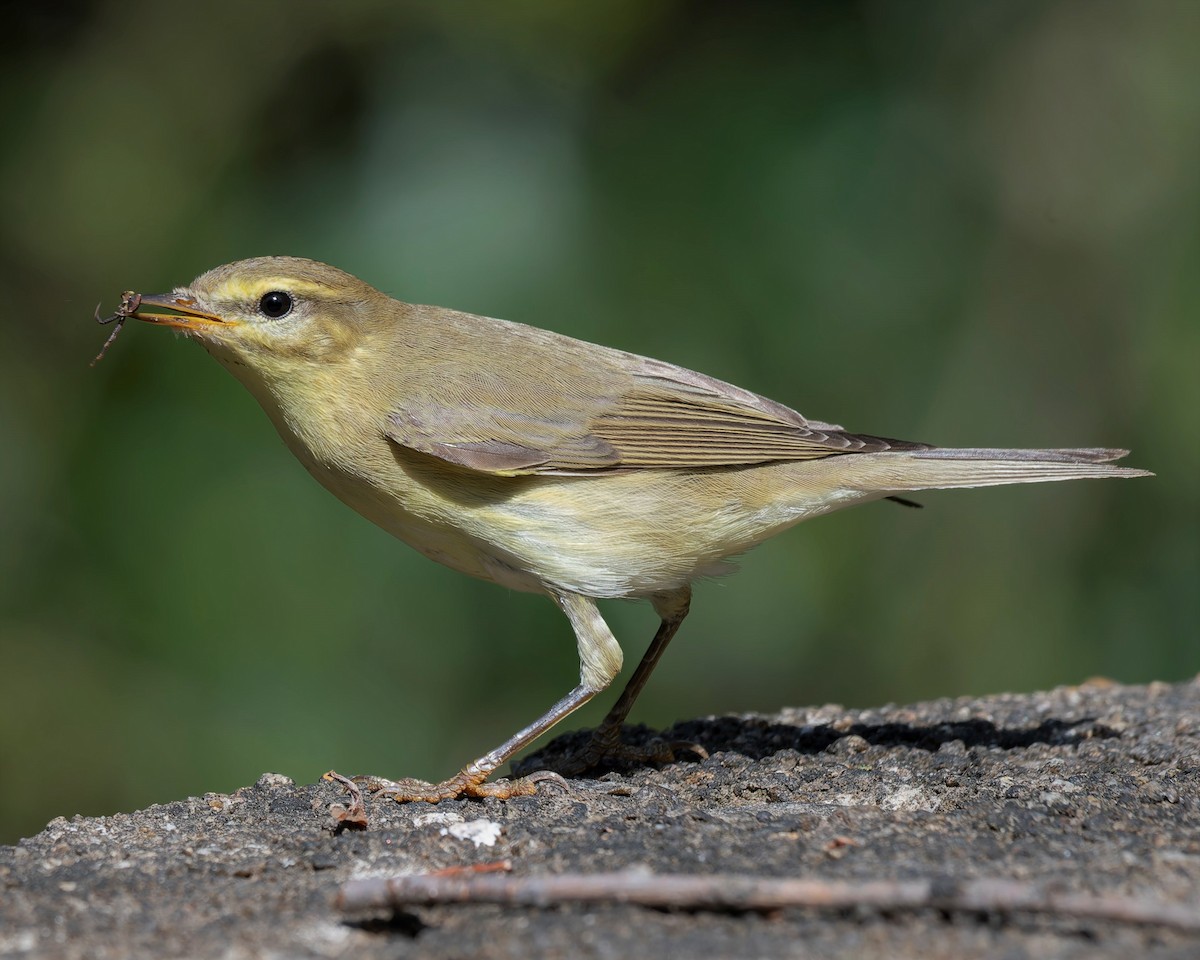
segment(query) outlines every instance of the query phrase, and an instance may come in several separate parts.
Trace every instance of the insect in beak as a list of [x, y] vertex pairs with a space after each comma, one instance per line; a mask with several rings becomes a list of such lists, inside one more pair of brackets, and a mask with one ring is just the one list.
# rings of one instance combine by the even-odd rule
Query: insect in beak
[[[99, 304], [95, 312], [95, 320], [101, 324], [116, 323], [114, 329], [91, 364], [93, 366], [102, 359], [110, 345], [114, 342], [126, 319], [132, 318], [179, 329], [190, 330], [206, 325], [231, 323], [214, 314], [196, 308], [194, 298], [181, 293], [143, 295], [132, 291], [122, 293], [121, 303], [115, 312], [107, 317], [101, 317]], [[143, 306], [166, 308], [174, 313], [139, 312]]]
[[107, 317], [100, 317], [100, 304], [96, 304], [95, 319], [100, 324], [116, 323], [116, 325], [104, 343], [100, 351], [91, 362], [90, 366], [94, 367], [103, 357], [120, 332], [125, 320], [136, 312], [140, 305], [142, 299], [141, 295], [132, 291], [123, 292], [121, 303], [116, 312]]

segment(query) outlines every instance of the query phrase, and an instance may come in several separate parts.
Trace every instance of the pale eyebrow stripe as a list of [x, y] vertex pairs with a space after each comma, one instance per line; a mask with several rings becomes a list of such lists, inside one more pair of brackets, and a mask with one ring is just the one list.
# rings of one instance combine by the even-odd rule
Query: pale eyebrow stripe
[[294, 278], [275, 277], [277, 278], [255, 278], [249, 281], [235, 280], [224, 285], [224, 289], [233, 297], [256, 299], [273, 290], [280, 290], [300, 294], [321, 294], [329, 289], [326, 285]]

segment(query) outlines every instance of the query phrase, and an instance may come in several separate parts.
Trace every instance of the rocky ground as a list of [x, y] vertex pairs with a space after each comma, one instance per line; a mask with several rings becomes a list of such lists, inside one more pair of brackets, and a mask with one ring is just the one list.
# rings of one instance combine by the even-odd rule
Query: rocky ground
[[[1074, 957], [1196, 958], [1200, 951], [1200, 682], [1130, 688], [1100, 682], [1052, 691], [854, 711], [835, 706], [686, 722], [664, 736], [703, 744], [709, 757], [572, 781], [568, 791], [547, 783], [536, 798], [403, 805], [367, 798], [368, 827], [336, 826], [328, 811], [345, 793], [331, 782], [302, 787], [271, 774], [231, 795], [209, 795], [106, 818], [56, 819], [39, 835], [0, 850], [0, 957], [554, 957]], [[436, 872], [441, 894], [467, 897], [462, 903], [415, 902], [350, 908], [338, 893], [347, 881]], [[548, 746], [537, 761], [550, 766], [573, 742], [569, 735]], [[602, 881], [581, 903], [567, 894], [580, 879]], [[382, 893], [360, 884], [350, 898]], [[654, 905], [621, 901], [647, 895]]]

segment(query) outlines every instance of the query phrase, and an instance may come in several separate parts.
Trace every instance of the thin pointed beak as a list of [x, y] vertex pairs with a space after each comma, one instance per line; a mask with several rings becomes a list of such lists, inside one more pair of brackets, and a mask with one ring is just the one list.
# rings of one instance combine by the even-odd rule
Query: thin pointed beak
[[[166, 293], [168, 294], [127, 295], [122, 305], [126, 316], [151, 323], [186, 330], [194, 330], [215, 325], [231, 326], [235, 324], [216, 315], [199, 309], [195, 305], [195, 300], [184, 293]], [[144, 312], [143, 308], [148, 306], [169, 309], [174, 313]]]

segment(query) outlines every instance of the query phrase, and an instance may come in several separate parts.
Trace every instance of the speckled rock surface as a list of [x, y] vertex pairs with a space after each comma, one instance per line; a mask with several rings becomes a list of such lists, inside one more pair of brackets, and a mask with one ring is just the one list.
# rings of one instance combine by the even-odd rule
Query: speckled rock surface
[[[335, 831], [326, 811], [343, 793], [329, 783], [301, 787], [272, 774], [230, 796], [209, 795], [111, 817], [52, 821], [41, 834], [0, 851], [0, 957], [689, 957], [1143, 957], [1200, 957], [1200, 934], [1177, 929], [1050, 915], [900, 910], [667, 911], [617, 904], [524, 908], [474, 904], [343, 915], [334, 904], [339, 884], [353, 877], [398, 875], [511, 859], [513, 875], [585, 873], [641, 866], [663, 874], [742, 874], [836, 880], [1011, 878], [1069, 891], [1149, 898], [1200, 907], [1200, 683], [1130, 687], [1099, 683], [1047, 692], [851, 711], [835, 706], [686, 722], [665, 735], [704, 744], [710, 758], [572, 781], [570, 793], [546, 784], [535, 798], [404, 805], [368, 800], [369, 829]], [[568, 734], [533, 760], [548, 764], [573, 742]]]

